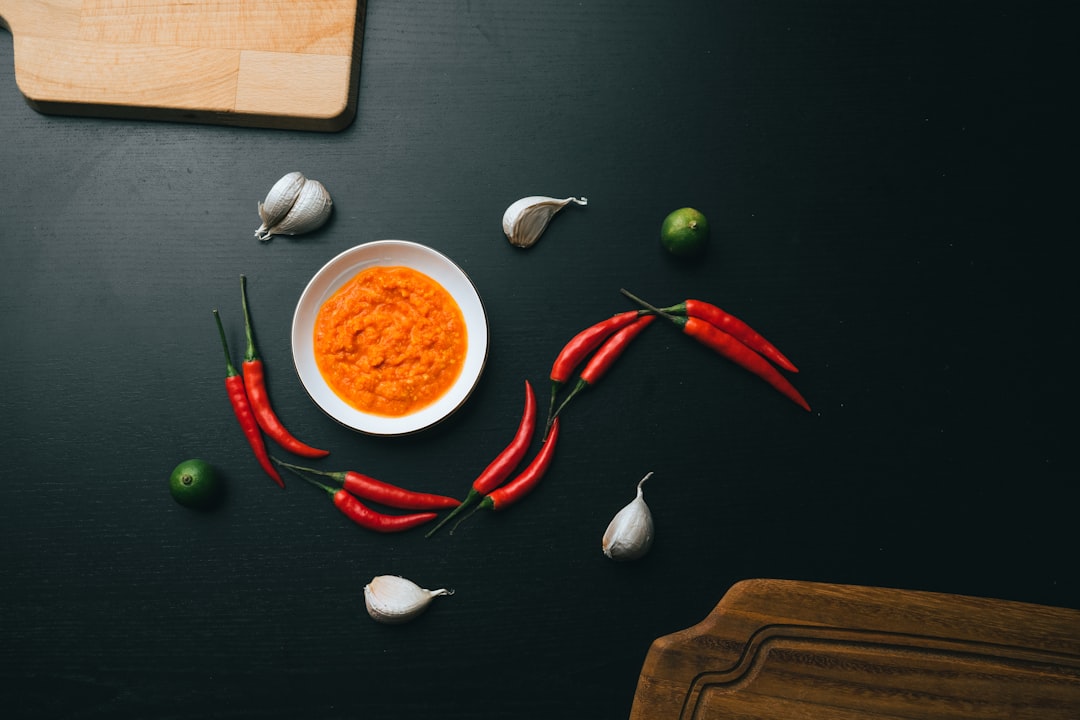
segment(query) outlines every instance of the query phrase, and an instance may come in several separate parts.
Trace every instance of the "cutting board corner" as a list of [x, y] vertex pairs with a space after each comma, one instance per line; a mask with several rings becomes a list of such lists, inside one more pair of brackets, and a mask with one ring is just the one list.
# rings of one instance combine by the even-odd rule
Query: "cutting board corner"
[[779, 580], [749, 580], [735, 584], [706, 618], [693, 627], [656, 639], [645, 657], [632, 707], [631, 720], [719, 720], [730, 717], [758, 720], [798, 717], [808, 720], [882, 720], [886, 718], [1005, 717], [1035, 720], [1074, 720], [1080, 716], [1080, 611], [998, 600], [907, 590]]
[[366, 9], [365, 0], [328, 0], [317, 4], [297, 3], [283, 6], [279, 3], [205, 0], [181, 4], [130, 0], [81, 0], [23, 5], [13, 12], [9, 0], [0, 0], [0, 9], [13, 36], [16, 85], [30, 107], [43, 114], [173, 121], [251, 127], [334, 132], [344, 129], [355, 120]]

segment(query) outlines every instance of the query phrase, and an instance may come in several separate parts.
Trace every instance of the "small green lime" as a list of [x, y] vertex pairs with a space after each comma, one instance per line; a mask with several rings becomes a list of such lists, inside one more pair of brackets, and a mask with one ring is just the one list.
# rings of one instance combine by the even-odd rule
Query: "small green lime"
[[709, 235], [709, 225], [707, 220], [701, 212], [693, 208], [685, 207], [671, 212], [664, 220], [661, 227], [660, 236], [661, 243], [666, 250], [674, 255], [684, 257], [698, 254], [703, 251], [707, 243]]
[[170, 491], [173, 498], [182, 505], [193, 508], [204, 508], [210, 505], [218, 498], [220, 491], [220, 482], [214, 468], [208, 463], [199, 459], [189, 459], [178, 464], [172, 472], [169, 479]]

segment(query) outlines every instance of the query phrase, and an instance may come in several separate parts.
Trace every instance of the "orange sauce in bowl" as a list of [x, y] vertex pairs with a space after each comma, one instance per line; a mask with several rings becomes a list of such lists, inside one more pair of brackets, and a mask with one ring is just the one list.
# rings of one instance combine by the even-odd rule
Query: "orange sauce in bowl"
[[362, 412], [394, 417], [411, 414], [435, 402], [451, 388], [461, 373], [467, 349], [467, 332], [463, 314], [453, 297], [435, 280], [412, 268], [376, 266], [361, 271], [324, 302], [317, 313], [314, 329], [314, 351], [317, 367], [331, 389], [344, 401]]

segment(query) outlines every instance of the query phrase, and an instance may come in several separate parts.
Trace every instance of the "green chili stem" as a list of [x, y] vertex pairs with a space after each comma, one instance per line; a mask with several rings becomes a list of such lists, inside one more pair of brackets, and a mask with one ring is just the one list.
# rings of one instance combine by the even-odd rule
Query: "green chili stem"
[[[687, 312], [687, 306], [685, 302], [680, 303], [663, 308], [658, 308], [662, 313], [674, 315], [685, 315]], [[647, 312], [643, 308], [642, 312]]]
[[589, 383], [583, 379], [579, 378], [576, 384], [551, 417], [545, 428], [544, 439], [546, 439], [554, 421], [573, 398], [589, 387]]
[[239, 373], [232, 362], [225, 333], [218, 309], [212, 311], [215, 318], [219, 332], [220, 337], [225, 356], [227, 369], [226, 370], [226, 377], [233, 377], [239, 375]]
[[[474, 514], [481, 509], [485, 507], [484, 500], [488, 500], [486, 495], [481, 502], [466, 515], [459, 520], [458, 521], [449, 532], [452, 535], [460, 524], [471, 517]], [[487, 507], [491, 507], [490, 503]]]
[[250, 320], [246, 291], [246, 276], [241, 273], [240, 278], [241, 284], [242, 304], [245, 326], [246, 344], [245, 362], [257, 361], [259, 358], [254, 341], [252, 328]]
[[339, 482], [344, 482], [346, 473], [342, 472], [326, 471], [308, 467], [290, 464], [274, 457], [275, 462], [280, 465], [291, 470], [296, 474], [304, 473], [305, 472], [331, 478]]
[[545, 430], [545, 438], [547, 431], [554, 419], [558, 392], [562, 389], [565, 384], [564, 382], [556, 381], [552, 381], [551, 386], [551, 395]]
[[686, 319], [681, 317], [677, 317], [668, 312], [671, 308], [662, 309], [655, 306], [636, 296], [625, 289], [620, 289], [620, 292], [633, 301], [647, 309], [671, 321], [678, 326], [683, 327], [686, 323]]
[[295, 467], [281, 461], [276, 458], [272, 458], [274, 462], [289, 469], [291, 472], [312, 485], [325, 491], [332, 496], [339, 490], [314, 480], [306, 475], [296, 470]]
[[481, 498], [481, 494], [474, 489], [471, 488], [464, 500], [448, 514], [425, 535], [425, 538], [429, 538], [436, 533], [439, 529], [469, 506]]

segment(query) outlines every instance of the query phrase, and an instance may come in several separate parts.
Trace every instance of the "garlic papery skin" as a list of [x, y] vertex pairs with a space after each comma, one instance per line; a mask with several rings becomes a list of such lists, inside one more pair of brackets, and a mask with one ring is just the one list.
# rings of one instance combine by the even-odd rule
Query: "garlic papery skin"
[[327, 190], [320, 182], [308, 179], [298, 172], [291, 172], [279, 179], [271, 189], [266, 198], [258, 207], [262, 223], [255, 233], [255, 237], [262, 241], [267, 241], [274, 235], [296, 235], [312, 231], [324, 224], [329, 217], [332, 207], [332, 200]]
[[374, 577], [364, 588], [365, 605], [370, 616], [376, 621], [387, 624], [401, 624], [413, 619], [422, 613], [435, 597], [452, 595], [454, 591], [445, 589], [431, 590], [425, 589], [413, 582], [400, 576], [383, 575]]
[[624, 561], [639, 559], [649, 551], [654, 537], [654, 525], [651, 512], [643, 497], [643, 484], [653, 473], [649, 472], [638, 483], [636, 497], [616, 514], [607, 527], [602, 540], [602, 549], [605, 555], [613, 560]]
[[559, 199], [543, 196], [529, 196], [512, 203], [504, 212], [502, 223], [504, 233], [512, 245], [523, 248], [529, 248], [537, 242], [555, 214], [568, 204], [587, 205], [587, 198], [570, 198]]

